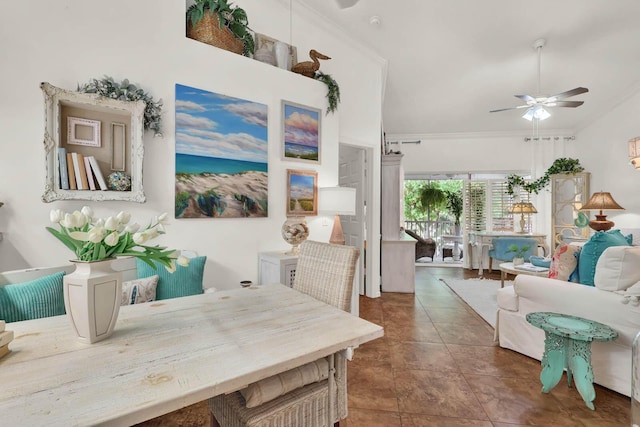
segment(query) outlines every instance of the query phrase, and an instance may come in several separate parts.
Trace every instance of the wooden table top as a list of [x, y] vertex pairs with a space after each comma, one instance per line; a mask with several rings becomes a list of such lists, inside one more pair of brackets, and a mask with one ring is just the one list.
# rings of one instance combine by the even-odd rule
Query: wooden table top
[[15, 339], [10, 345], [12, 352], [0, 360], [0, 413], [2, 424], [62, 426], [79, 425], [116, 425], [127, 426], [161, 415], [220, 394], [238, 390], [248, 384], [383, 335], [383, 328], [281, 285], [276, 284], [225, 291], [122, 307], [113, 336], [94, 345], [77, 342], [66, 315], [7, 324], [6, 329], [15, 331]]

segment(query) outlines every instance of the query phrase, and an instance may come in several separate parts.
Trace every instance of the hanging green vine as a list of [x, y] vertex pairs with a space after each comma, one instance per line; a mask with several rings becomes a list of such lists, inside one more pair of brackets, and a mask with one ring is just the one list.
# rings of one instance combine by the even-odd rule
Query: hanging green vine
[[550, 175], [562, 173], [569, 174], [574, 174], [585, 171], [584, 169], [580, 164], [578, 159], [564, 158], [557, 158], [543, 176], [532, 182], [528, 182], [521, 176], [514, 174], [507, 176], [507, 194], [513, 196], [515, 193], [514, 188], [519, 187], [523, 188], [528, 194], [533, 193], [537, 194], [549, 184], [550, 179]]
[[327, 113], [334, 113], [337, 109], [338, 105], [340, 101], [340, 91], [339, 86], [335, 79], [330, 75], [322, 72], [318, 70], [315, 74], [315, 79], [321, 81], [327, 85], [327, 94], [328, 106]]
[[161, 129], [161, 116], [162, 100], [154, 101], [154, 99], [142, 89], [131, 83], [125, 78], [120, 84], [116, 83], [113, 78], [106, 76], [102, 79], [91, 79], [89, 83], [82, 85], [78, 85], [77, 91], [87, 93], [95, 93], [108, 98], [126, 101], [136, 101], [141, 100], [146, 103], [144, 114], [144, 126], [145, 130], [153, 130], [155, 136], [162, 136]]

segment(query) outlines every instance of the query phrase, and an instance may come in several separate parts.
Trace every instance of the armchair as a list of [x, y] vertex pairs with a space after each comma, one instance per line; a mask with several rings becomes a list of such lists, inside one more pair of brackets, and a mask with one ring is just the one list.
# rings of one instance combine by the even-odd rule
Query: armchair
[[415, 260], [424, 257], [430, 257], [433, 261], [436, 251], [436, 243], [433, 239], [429, 238], [425, 239], [413, 231], [412, 230], [404, 229], [406, 233], [417, 241], [415, 249]]
[[[346, 373], [347, 350], [341, 352], [255, 383], [240, 391], [225, 395], [217, 396], [209, 400], [212, 418], [212, 426], [217, 427], [324, 427], [338, 422], [347, 416]], [[350, 311], [353, 282], [359, 251], [353, 247], [306, 241], [301, 245], [296, 272], [296, 277], [292, 288], [346, 311]], [[311, 372], [317, 373], [321, 380], [310, 383], [304, 379], [312, 376]], [[248, 403], [255, 397], [259, 398], [254, 402]], [[267, 393], [272, 400], [266, 400]], [[294, 388], [302, 384], [307, 384], [299, 388]]]
[[529, 245], [529, 248], [524, 255], [524, 259], [528, 260], [530, 256], [537, 254], [538, 242], [535, 238], [523, 237], [497, 237], [492, 240], [493, 249], [489, 250], [488, 254], [489, 256], [489, 271], [492, 271], [492, 261], [494, 258], [500, 261], [507, 262], [513, 261], [514, 253], [509, 251], [509, 246], [514, 245], [521, 247], [525, 245]]

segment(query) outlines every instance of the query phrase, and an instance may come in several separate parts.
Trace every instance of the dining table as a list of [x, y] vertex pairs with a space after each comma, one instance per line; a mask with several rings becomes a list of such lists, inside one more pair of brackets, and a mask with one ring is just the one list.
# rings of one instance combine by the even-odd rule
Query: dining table
[[221, 291], [121, 307], [113, 335], [107, 339], [93, 344], [81, 343], [73, 334], [70, 320], [65, 315], [6, 324], [6, 329], [15, 332], [10, 353], [0, 359], [0, 424], [10, 426], [86, 426], [90, 425], [129, 426], [162, 415], [220, 394], [233, 392], [257, 381], [378, 338], [384, 334], [382, 327], [341, 310], [281, 284], [269, 284]]

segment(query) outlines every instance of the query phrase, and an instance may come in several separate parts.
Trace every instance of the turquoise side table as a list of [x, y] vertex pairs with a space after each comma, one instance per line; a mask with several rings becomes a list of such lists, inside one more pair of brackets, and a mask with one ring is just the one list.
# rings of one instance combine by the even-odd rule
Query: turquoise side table
[[542, 367], [540, 378], [543, 385], [542, 392], [547, 393], [559, 383], [565, 367], [567, 371], [567, 380], [570, 388], [572, 376], [581, 396], [588, 407], [594, 411], [595, 390], [593, 386], [594, 377], [591, 362], [591, 341], [612, 341], [618, 337], [617, 331], [604, 324], [579, 317], [550, 312], [534, 312], [526, 315], [526, 320], [532, 325], [545, 331], [545, 348], [541, 363]]

